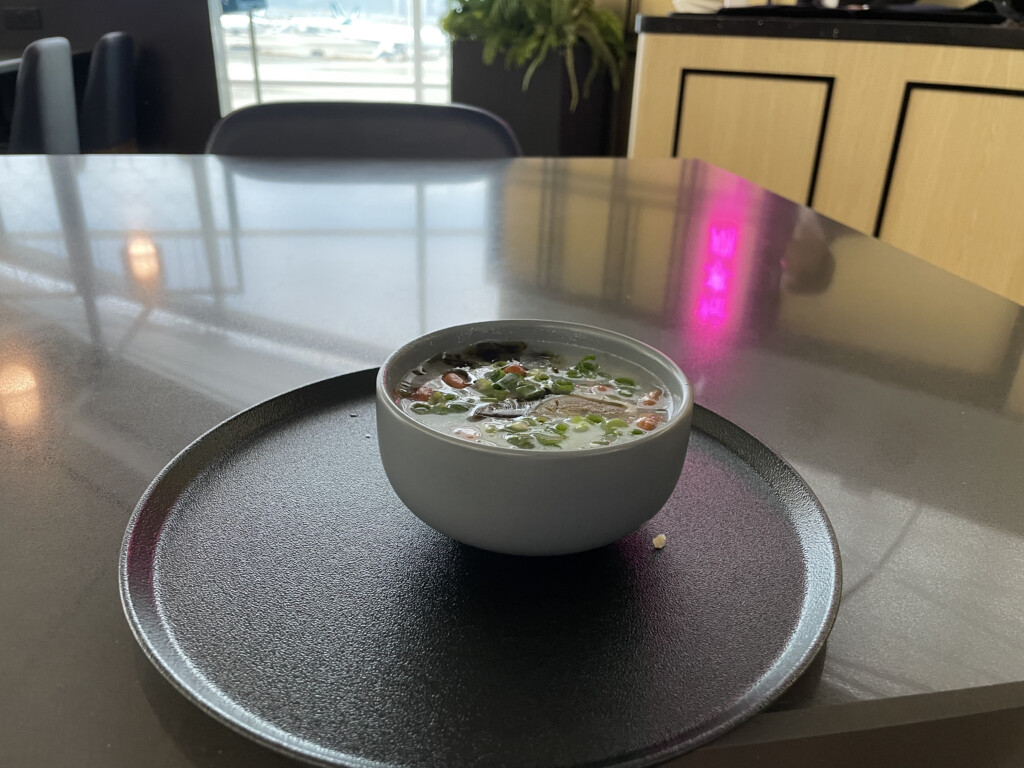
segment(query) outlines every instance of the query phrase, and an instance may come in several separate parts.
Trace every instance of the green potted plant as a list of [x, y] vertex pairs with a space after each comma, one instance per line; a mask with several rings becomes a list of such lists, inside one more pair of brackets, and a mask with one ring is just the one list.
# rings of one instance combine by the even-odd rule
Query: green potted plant
[[593, 0], [453, 0], [452, 8], [442, 20], [442, 27], [452, 40], [452, 101], [485, 108], [509, 122], [527, 155], [607, 155], [610, 126], [611, 90], [618, 88], [620, 71], [626, 58], [622, 20], [610, 11], [596, 8]]

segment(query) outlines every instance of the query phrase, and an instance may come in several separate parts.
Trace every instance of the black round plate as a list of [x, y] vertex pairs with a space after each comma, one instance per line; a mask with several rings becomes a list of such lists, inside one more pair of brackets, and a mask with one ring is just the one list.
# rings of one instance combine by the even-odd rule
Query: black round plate
[[[684, 471], [673, 499], [644, 529], [610, 546], [570, 557], [528, 558], [498, 555], [458, 544], [422, 524], [399, 501], [386, 480], [375, 445], [374, 370], [315, 383], [250, 408], [199, 438], [168, 465], [145, 492], [129, 523], [121, 550], [120, 587], [127, 619], [147, 656], [183, 693], [211, 715], [268, 746], [317, 763], [348, 766], [647, 766], [693, 749], [760, 711], [792, 683], [823, 645], [837, 610], [841, 579], [838, 548], [826, 515], [812, 492], [790, 466], [745, 431], [698, 407]], [[462, 498], [453, 490], [452, 502], [471, 512], [487, 498]], [[669, 536], [663, 551], [650, 546], [657, 533]]]

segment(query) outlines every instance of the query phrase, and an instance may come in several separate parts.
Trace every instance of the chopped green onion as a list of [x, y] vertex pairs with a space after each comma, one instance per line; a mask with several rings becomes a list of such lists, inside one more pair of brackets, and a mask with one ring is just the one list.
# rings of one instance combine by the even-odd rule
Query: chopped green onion
[[431, 406], [431, 413], [438, 414], [445, 414], [449, 412], [449, 405], [444, 402]]
[[529, 435], [517, 434], [512, 434], [505, 437], [506, 441], [515, 446], [520, 448], [531, 449], [535, 447], [533, 442]]
[[509, 365], [509, 361], [501, 360], [499, 361], [495, 361], [491, 364], [497, 369], [502, 369], [508, 365]]
[[515, 393], [520, 399], [529, 400], [533, 400], [542, 397], [546, 394], [546, 390], [544, 388], [528, 383], [522, 383], [514, 389]]
[[431, 410], [431, 406], [424, 402], [415, 402], [411, 407], [412, 411], [419, 414], [429, 413]]
[[601, 424], [606, 420], [602, 416], [595, 414], [587, 414], [586, 419], [592, 423], [597, 424]]
[[563, 433], [568, 431], [569, 427], [566, 423], [559, 423], [554, 426], [554, 429], [559, 432]]
[[551, 391], [555, 394], [568, 394], [572, 392], [575, 387], [574, 383], [566, 379], [555, 379], [551, 385]]
[[494, 385], [510, 391], [515, 391], [518, 386], [523, 382], [523, 377], [516, 373], [505, 373]]
[[540, 372], [542, 373], [537, 373], [533, 375], [533, 378], [538, 381], [547, 381], [550, 377], [546, 373]]
[[485, 374], [485, 378], [492, 382], [496, 382], [506, 375], [504, 371], [500, 369], [493, 370]]
[[613, 428], [623, 428], [628, 426], [627, 422], [620, 418], [614, 418], [606, 421], [606, 426]]
[[547, 434], [537, 434], [534, 436], [538, 442], [543, 446], [555, 447], [559, 447], [564, 437]]
[[584, 432], [589, 431], [590, 427], [588, 422], [584, 421], [572, 427], [574, 432]]
[[614, 382], [618, 384], [623, 385], [630, 387], [635, 387], [637, 383], [633, 379], [626, 377], [618, 377], [614, 379]]
[[444, 400], [445, 393], [439, 390], [435, 390], [430, 394], [428, 403], [429, 402], [432, 404], [436, 404]]
[[455, 412], [457, 413], [466, 412], [469, 410], [469, 406], [467, 404], [459, 402], [451, 402], [446, 405], [447, 410], [450, 412]]
[[581, 378], [581, 373], [577, 369], [573, 368], [566, 371], [566, 375], [570, 378]]
[[631, 435], [641, 435], [643, 434], [643, 430], [639, 429], [635, 429], [631, 430]]
[[535, 418], [538, 423], [545, 423], [549, 421], [549, 418], [544, 416], [539, 416]]
[[588, 354], [590, 355], [585, 355], [582, 359], [582, 361], [589, 361], [596, 360], [596, 356], [592, 354]]
[[627, 389], [618, 389], [618, 395], [624, 398], [632, 398], [636, 395], [635, 390]]
[[444, 396], [444, 400], [449, 401], [455, 400], [458, 399], [458, 396], [452, 393], [446, 393]]
[[473, 382], [472, 387], [481, 393], [484, 397], [484, 401], [496, 401], [504, 398], [504, 393], [500, 390], [487, 378], [480, 378]]

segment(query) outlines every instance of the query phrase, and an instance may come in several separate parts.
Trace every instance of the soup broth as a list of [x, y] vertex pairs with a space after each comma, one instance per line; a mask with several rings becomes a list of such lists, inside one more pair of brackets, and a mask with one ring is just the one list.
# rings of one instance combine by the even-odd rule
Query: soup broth
[[672, 399], [661, 382], [643, 368], [611, 355], [571, 348], [531, 350], [525, 343], [484, 341], [459, 352], [444, 352], [425, 361], [404, 376], [394, 395], [396, 403], [414, 419], [437, 431], [469, 441], [522, 450], [594, 449], [640, 439], [658, 430], [671, 416]]

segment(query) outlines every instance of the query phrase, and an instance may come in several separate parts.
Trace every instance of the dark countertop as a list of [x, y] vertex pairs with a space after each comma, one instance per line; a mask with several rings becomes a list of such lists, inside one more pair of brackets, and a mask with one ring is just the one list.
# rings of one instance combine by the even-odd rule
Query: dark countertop
[[217, 724], [179, 696], [141, 655], [124, 620], [117, 590], [118, 553], [125, 525], [138, 498], [165, 463], [197, 436], [243, 408], [305, 383], [379, 364], [392, 349], [427, 330], [474, 320], [530, 316], [592, 323], [632, 335], [663, 349], [690, 374], [698, 402], [733, 420], [777, 450], [805, 477], [830, 514], [843, 556], [844, 596], [828, 646], [812, 668], [773, 708], [677, 765], [866, 765], [880, 753], [915, 756], [901, 765], [946, 764], [957, 749], [969, 748], [973, 765], [1013, 765], [1024, 751], [1024, 546], [1024, 308], [699, 162], [670, 160], [540, 160], [465, 164], [252, 162], [185, 156], [0, 157], [0, 648], [0, 764], [15, 766], [280, 766], [293, 764]]
[[1001, 25], [929, 22], [923, 13], [920, 21], [889, 21], [873, 19], [823, 18], [797, 18], [781, 16], [745, 16], [706, 14], [675, 14], [668, 16], [637, 16], [636, 27], [638, 33], [817, 39], [1000, 48], [1024, 49], [1024, 28], [1010, 22]]

